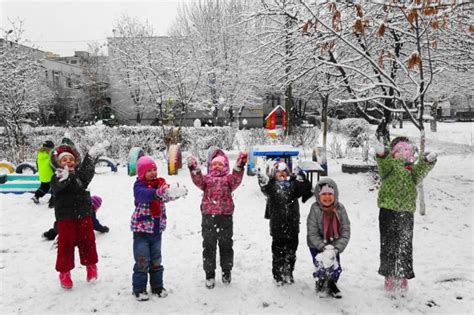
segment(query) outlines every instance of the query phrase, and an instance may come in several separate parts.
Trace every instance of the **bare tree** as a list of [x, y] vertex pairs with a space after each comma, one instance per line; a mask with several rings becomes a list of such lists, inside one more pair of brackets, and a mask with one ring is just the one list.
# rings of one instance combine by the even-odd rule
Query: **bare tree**
[[0, 123], [5, 129], [8, 146], [11, 150], [8, 155], [15, 163], [24, 159], [24, 149], [27, 142], [23, 129], [26, 124], [35, 124], [39, 111], [39, 107], [43, 104], [50, 102], [53, 98], [53, 94], [46, 84], [44, 77], [44, 70], [40, 62], [44, 57], [44, 53], [38, 50], [22, 45], [26, 42], [23, 37], [23, 22], [20, 20], [11, 21], [11, 29], [1, 30], [4, 36], [0, 41]]

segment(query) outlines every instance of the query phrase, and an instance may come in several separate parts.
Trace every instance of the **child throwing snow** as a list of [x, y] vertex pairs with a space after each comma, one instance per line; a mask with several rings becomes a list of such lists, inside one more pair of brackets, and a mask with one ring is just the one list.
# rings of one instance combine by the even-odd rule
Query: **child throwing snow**
[[81, 265], [86, 266], [87, 280], [89, 282], [97, 279], [97, 265], [98, 259], [93, 229], [91, 199], [88, 186], [94, 176], [95, 168], [95, 160], [102, 151], [102, 146], [94, 145], [85, 156], [81, 164], [81, 156], [69, 139], [63, 139], [63, 144], [52, 151], [52, 164], [57, 169], [52, 178], [51, 186], [55, 197], [55, 215], [57, 224], [58, 242], [56, 268], [58, 272], [61, 286], [66, 289], [71, 289], [73, 285], [70, 272], [74, 267], [74, 254], [75, 246], [78, 245]]
[[407, 137], [396, 137], [391, 143], [389, 148], [385, 148], [381, 145], [376, 147], [376, 158], [382, 183], [378, 195], [380, 242], [380, 265], [378, 273], [385, 277], [385, 290], [391, 294], [398, 286], [402, 292], [408, 291], [408, 279], [414, 278], [413, 263], [413, 244], [414, 212], [416, 211], [417, 185], [435, 165], [437, 153], [427, 153], [416, 160], [414, 155], [415, 149]]
[[350, 238], [350, 222], [344, 206], [338, 201], [339, 195], [338, 188], [335, 182], [329, 178], [324, 178], [317, 183], [314, 194], [316, 198], [316, 202], [311, 207], [307, 220], [307, 243], [316, 269], [313, 275], [315, 279], [316, 290], [319, 296], [323, 297], [328, 294], [336, 298], [341, 298], [342, 296], [336, 284], [342, 271], [340, 263], [340, 255], [346, 247]]
[[[37, 157], [36, 162], [40, 183], [40, 187], [36, 191], [32, 199], [34, 203], [39, 204], [39, 199], [44, 196], [49, 192], [50, 188], [51, 179], [54, 173], [54, 171], [51, 165], [50, 154], [51, 151], [54, 147], [54, 142], [48, 140], [43, 143], [42, 147], [38, 149]], [[51, 208], [54, 208], [54, 198], [52, 194], [47, 205]]]
[[267, 198], [265, 213], [265, 218], [270, 220], [270, 234], [272, 238], [272, 269], [273, 277], [277, 285], [290, 284], [294, 283], [293, 272], [296, 259], [296, 252], [299, 242], [298, 238], [300, 219], [300, 215], [298, 198], [302, 197], [303, 203], [312, 196], [311, 185], [302, 171], [296, 176], [294, 175], [290, 176], [290, 172], [285, 162], [276, 161], [271, 171], [271, 179], [264, 173], [258, 172], [259, 185], [262, 191]]
[[236, 163], [231, 174], [229, 174], [229, 165], [228, 158], [222, 150], [218, 149], [210, 153], [208, 161], [208, 173], [205, 175], [202, 174], [196, 158], [192, 156], [188, 157], [188, 163], [193, 183], [204, 192], [201, 205], [202, 221], [203, 253], [203, 266], [206, 277], [205, 286], [210, 289], [214, 288], [215, 284], [216, 254], [216, 245], [219, 244], [220, 262], [222, 270], [222, 282], [229, 285], [231, 281], [231, 272], [233, 265], [233, 217], [234, 205], [232, 197], [232, 193], [241, 183], [247, 156], [246, 152], [240, 152]]
[[162, 233], [166, 227], [166, 212], [165, 203], [169, 201], [177, 199], [186, 195], [187, 193], [186, 187], [180, 186], [171, 187], [166, 183], [165, 179], [157, 176], [157, 167], [155, 161], [151, 158], [147, 156], [141, 156], [137, 162], [137, 179], [133, 187], [135, 203], [135, 209], [132, 215], [131, 222], [131, 229], [133, 232], [133, 251], [135, 263], [133, 270], [132, 282], [133, 286], [133, 293], [138, 301], [144, 301], [149, 300], [147, 290], [148, 275], [149, 273], [151, 290], [152, 294], [161, 298], [167, 296], [167, 292], [163, 285], [163, 271], [161, 247], [162, 239]]

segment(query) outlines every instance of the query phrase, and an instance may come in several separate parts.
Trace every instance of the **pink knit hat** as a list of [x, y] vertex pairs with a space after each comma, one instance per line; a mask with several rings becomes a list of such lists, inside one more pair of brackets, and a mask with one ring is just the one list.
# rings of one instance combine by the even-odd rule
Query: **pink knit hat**
[[139, 179], [144, 180], [145, 176], [145, 173], [149, 170], [157, 167], [155, 162], [151, 157], [147, 156], [143, 156], [139, 158], [137, 162], [137, 174]]
[[97, 211], [100, 207], [102, 203], [102, 198], [96, 195], [92, 196], [91, 197], [92, 209], [95, 211]]
[[325, 193], [329, 193], [334, 195], [334, 189], [330, 186], [326, 184], [327, 185], [323, 185], [320, 190], [319, 195], [321, 195]]
[[219, 162], [223, 165], [225, 165], [225, 161], [226, 161], [224, 157], [220, 155], [216, 156], [216, 157], [212, 159], [211, 164], [215, 162]]

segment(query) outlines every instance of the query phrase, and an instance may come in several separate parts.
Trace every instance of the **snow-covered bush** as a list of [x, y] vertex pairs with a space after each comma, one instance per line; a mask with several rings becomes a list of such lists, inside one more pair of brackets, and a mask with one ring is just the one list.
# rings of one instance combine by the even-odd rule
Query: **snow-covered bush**
[[365, 120], [361, 118], [349, 118], [340, 121], [341, 127], [339, 132], [347, 137], [347, 147], [360, 147], [368, 140], [370, 131], [370, 127], [369, 123]]
[[345, 156], [343, 148], [340, 140], [338, 136], [336, 134], [333, 139], [329, 144], [327, 151], [330, 156], [335, 159], [344, 158]]
[[[120, 126], [111, 128], [103, 125], [96, 125], [92, 126], [68, 128], [62, 127], [51, 127], [29, 128], [24, 131], [27, 138], [27, 145], [23, 148], [25, 151], [26, 160], [35, 161], [36, 151], [42, 144], [45, 140], [52, 140], [57, 146], [66, 134], [75, 144], [81, 153], [85, 153], [94, 143], [108, 140], [111, 144], [107, 152], [108, 156], [119, 161], [125, 161], [131, 148], [134, 147], [142, 147], [146, 154], [153, 156], [159, 156], [166, 148], [163, 138], [162, 128], [153, 126]], [[225, 150], [232, 149], [235, 135], [235, 130], [229, 127], [205, 127], [201, 128], [181, 128], [183, 140], [182, 145], [182, 150], [192, 150], [205, 151], [212, 145], [217, 146]], [[0, 133], [0, 159], [12, 160], [15, 155], [13, 151], [4, 140], [4, 135]]]

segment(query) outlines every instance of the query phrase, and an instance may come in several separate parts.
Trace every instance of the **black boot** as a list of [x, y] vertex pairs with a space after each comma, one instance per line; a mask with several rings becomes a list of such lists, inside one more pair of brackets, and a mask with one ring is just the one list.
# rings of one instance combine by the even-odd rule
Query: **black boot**
[[342, 295], [336, 284], [337, 283], [332, 280], [329, 280], [328, 283], [328, 293], [335, 298], [339, 299], [342, 298]]
[[231, 271], [229, 270], [223, 270], [222, 275], [222, 283], [225, 284], [230, 284], [231, 280]]
[[215, 272], [213, 271], [211, 272], [206, 272], [206, 280], [205, 282], [206, 288], [211, 289], [213, 289], [215, 286]]
[[152, 288], [152, 294], [157, 296], [161, 298], [167, 297], [168, 296], [168, 292], [167, 291], [164, 287], [158, 287], [156, 288]]
[[52, 228], [47, 231], [43, 233], [43, 237], [44, 237], [48, 240], [54, 240], [56, 238], [57, 234], [56, 230], [55, 230]]

